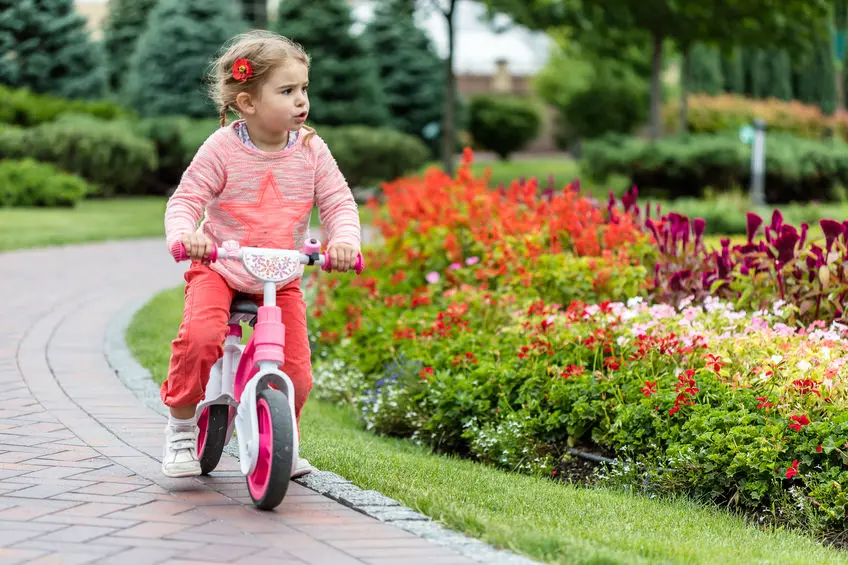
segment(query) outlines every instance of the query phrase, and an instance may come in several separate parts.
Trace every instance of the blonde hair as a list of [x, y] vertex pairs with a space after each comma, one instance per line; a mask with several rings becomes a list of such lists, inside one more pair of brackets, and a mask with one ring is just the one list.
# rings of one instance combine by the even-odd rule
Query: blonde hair
[[[228, 44], [225, 51], [213, 64], [211, 96], [219, 112], [222, 127], [226, 126], [226, 117], [229, 110], [236, 110], [236, 97], [242, 92], [247, 92], [255, 96], [274, 70], [293, 61], [303, 63], [308, 69], [310, 65], [310, 57], [301, 45], [287, 38], [266, 30], [255, 30], [235, 36]], [[248, 60], [252, 68], [252, 74], [244, 83], [233, 77], [233, 66], [236, 60], [242, 58]], [[304, 139], [304, 143], [315, 133], [314, 129], [304, 126], [309, 132]]]

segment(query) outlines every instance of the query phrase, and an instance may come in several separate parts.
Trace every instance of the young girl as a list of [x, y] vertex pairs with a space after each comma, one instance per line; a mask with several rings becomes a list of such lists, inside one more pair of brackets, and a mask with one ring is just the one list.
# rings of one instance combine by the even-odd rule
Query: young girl
[[[309, 58], [298, 44], [270, 32], [254, 31], [237, 37], [216, 63], [213, 74], [213, 97], [219, 107], [222, 126], [203, 143], [167, 204], [165, 219], [166, 242], [174, 256], [182, 243], [193, 261], [186, 273], [184, 317], [173, 345], [169, 371], [160, 394], [171, 415], [166, 428], [162, 470], [169, 478], [200, 475], [196, 446], [198, 429], [195, 415], [196, 405], [203, 399], [210, 368], [222, 353], [231, 301], [237, 291], [261, 302], [262, 283], [250, 276], [239, 262], [203, 262], [213, 247], [232, 239], [244, 246], [300, 249], [304, 242], [312, 209], [316, 202], [328, 235], [328, 253], [335, 271], [352, 269], [360, 246], [360, 227], [357, 207], [351, 192], [325, 142], [304, 124], [310, 107], [307, 94]], [[300, 289], [300, 272], [278, 285], [277, 301], [286, 324], [284, 372], [291, 376], [295, 389], [295, 406], [297, 421], [312, 385], [310, 350], [307, 333], [305, 304]], [[313, 470], [304, 458], [299, 460], [295, 477]], [[227, 127], [226, 114], [231, 109], [242, 117]]]

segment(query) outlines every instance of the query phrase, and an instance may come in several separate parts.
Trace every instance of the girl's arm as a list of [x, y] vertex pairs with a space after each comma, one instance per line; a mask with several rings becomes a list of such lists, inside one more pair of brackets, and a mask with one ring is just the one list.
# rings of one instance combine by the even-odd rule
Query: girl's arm
[[351, 190], [324, 140], [315, 135], [311, 141], [315, 144], [316, 167], [315, 174], [315, 193], [316, 201], [322, 223], [326, 225], [328, 232], [327, 236], [328, 248], [332, 246], [347, 245], [358, 251], [361, 244], [361, 229], [358, 208]]
[[167, 202], [164, 219], [167, 247], [175, 257], [183, 235], [197, 231], [198, 224], [204, 214], [207, 203], [218, 195], [224, 187], [226, 177], [223, 154], [213, 133], [198, 150], [192, 161], [185, 171], [177, 188]]

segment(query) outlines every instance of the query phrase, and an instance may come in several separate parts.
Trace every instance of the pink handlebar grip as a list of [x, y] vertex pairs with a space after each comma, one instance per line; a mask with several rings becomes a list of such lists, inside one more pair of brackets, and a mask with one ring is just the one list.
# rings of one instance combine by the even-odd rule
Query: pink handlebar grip
[[[364, 269], [364, 262], [363, 257], [360, 252], [357, 257], [357, 260], [354, 266], [354, 270], [357, 275], [361, 274]], [[326, 271], [330, 271], [332, 267], [330, 257], [328, 254], [325, 254], [325, 263], [322, 267], [322, 270]]]
[[[178, 241], [173, 250], [173, 254], [175, 261], [179, 262], [184, 261], [189, 259], [187, 251], [183, 243]], [[213, 247], [211, 252], [208, 258], [209, 261], [213, 262], [217, 261], [218, 251], [218, 247]]]

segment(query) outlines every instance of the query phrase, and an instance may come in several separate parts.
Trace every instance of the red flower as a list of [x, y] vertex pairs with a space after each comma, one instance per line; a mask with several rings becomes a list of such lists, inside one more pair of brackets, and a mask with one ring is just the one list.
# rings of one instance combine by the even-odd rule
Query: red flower
[[246, 58], [239, 58], [234, 63], [232, 69], [234, 79], [240, 82], [244, 82], [253, 76], [253, 71], [251, 63]]
[[757, 407], [757, 408], [762, 409], [767, 409], [773, 407], [774, 405], [773, 403], [769, 402], [767, 397], [761, 396], [756, 397], [756, 399], [759, 403]]
[[567, 379], [571, 377], [579, 376], [585, 374], [585, 368], [582, 366], [572, 365], [567, 366], [563, 372], [562, 370], [561, 377]]
[[818, 453], [822, 453], [823, 448], [822, 445], [818, 445], [816, 449], [817, 454]]
[[640, 390], [646, 398], [657, 392], [657, 382], [645, 381], [644, 386]]
[[796, 422], [788, 426], [797, 432], [799, 432], [806, 425], [810, 424], [809, 418], [805, 415], [793, 415], [790, 419]]
[[792, 465], [787, 469], [786, 474], [786, 479], [790, 479], [799, 474], [798, 470], [799, 460], [793, 460]]
[[432, 367], [426, 367], [420, 371], [420, 375], [422, 379], [426, 381], [428, 375], [433, 375], [434, 371]]

